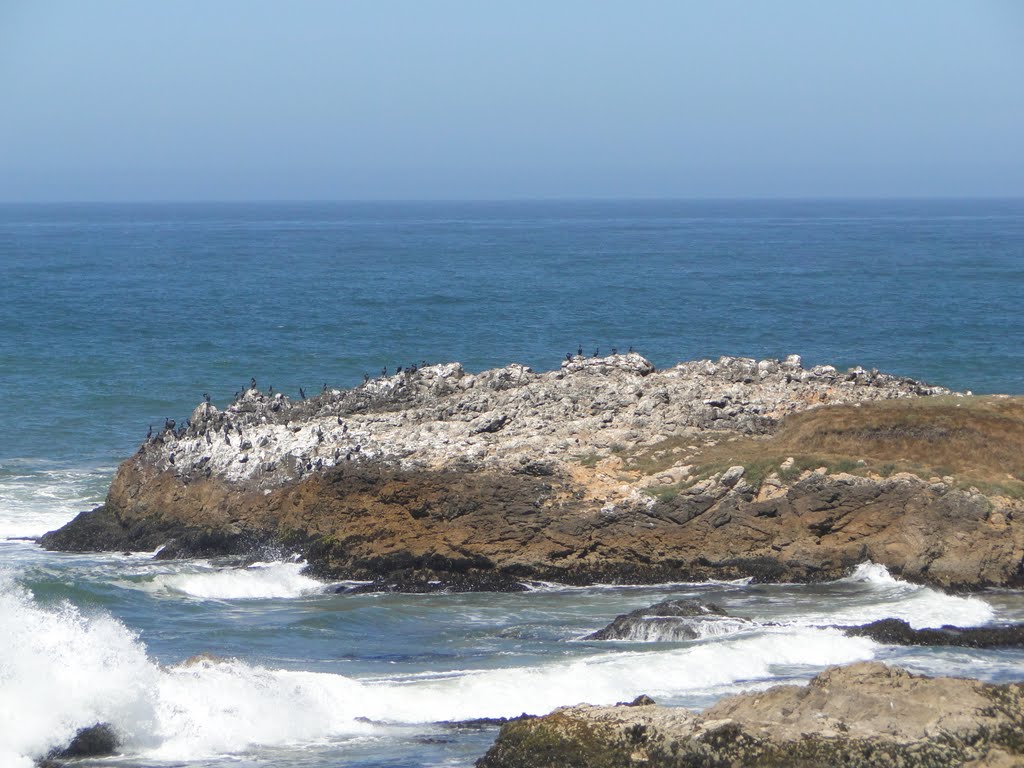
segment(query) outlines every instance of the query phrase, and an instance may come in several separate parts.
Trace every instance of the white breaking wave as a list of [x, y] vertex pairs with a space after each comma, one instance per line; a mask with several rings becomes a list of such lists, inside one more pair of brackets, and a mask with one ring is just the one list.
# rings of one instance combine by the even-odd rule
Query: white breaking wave
[[326, 587], [325, 583], [301, 574], [305, 562], [261, 562], [242, 568], [216, 568], [207, 564], [195, 564], [203, 571], [191, 573], [161, 574], [142, 586], [148, 591], [182, 594], [197, 598], [226, 600], [247, 599], [293, 598], [323, 592]]
[[798, 624], [815, 624], [858, 625], [886, 618], [902, 619], [915, 628], [939, 627], [943, 625], [974, 626], [985, 624], [995, 618], [995, 611], [989, 603], [979, 597], [951, 595], [930, 587], [912, 584], [892, 576], [884, 566], [869, 562], [858, 565], [853, 574], [837, 583], [864, 584], [870, 588], [862, 595], [833, 600], [827, 612], [821, 611], [802, 613], [792, 620]]
[[101, 504], [113, 471], [104, 468], [86, 469], [63, 468], [59, 469], [19, 469], [18, 462], [0, 468], [0, 538], [36, 537], [62, 526], [83, 510], [91, 509]]
[[807, 669], [871, 658], [877, 645], [864, 638], [849, 638], [834, 630], [790, 629], [664, 652], [618, 653], [532, 666], [361, 681], [335, 674], [269, 669], [238, 661], [202, 659], [163, 669], [149, 659], [140, 640], [118, 621], [105, 616], [88, 616], [69, 606], [46, 609], [36, 604], [29, 592], [0, 575], [0, 764], [25, 768], [51, 748], [68, 741], [78, 728], [108, 721], [123, 739], [124, 751], [153, 759], [182, 760], [241, 752], [251, 747], [346, 740], [380, 732], [385, 725], [546, 713], [557, 706], [582, 702], [608, 705], [643, 693], [664, 696], [741, 684], [758, 685], [770, 678], [776, 665]]

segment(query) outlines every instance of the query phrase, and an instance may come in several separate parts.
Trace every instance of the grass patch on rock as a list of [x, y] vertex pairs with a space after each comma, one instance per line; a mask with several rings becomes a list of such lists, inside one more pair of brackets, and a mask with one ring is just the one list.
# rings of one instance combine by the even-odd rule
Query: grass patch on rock
[[925, 479], [950, 477], [960, 487], [976, 487], [986, 493], [1024, 498], [1024, 398], [999, 396], [947, 397], [905, 399], [812, 409], [786, 418], [775, 433], [767, 437], [746, 437], [703, 448], [692, 460], [696, 467], [692, 480], [696, 482], [738, 464], [746, 467], [745, 481], [756, 486], [774, 471], [785, 482], [793, 481], [806, 471], [822, 468], [831, 473], [890, 476], [898, 472], [909, 472]]

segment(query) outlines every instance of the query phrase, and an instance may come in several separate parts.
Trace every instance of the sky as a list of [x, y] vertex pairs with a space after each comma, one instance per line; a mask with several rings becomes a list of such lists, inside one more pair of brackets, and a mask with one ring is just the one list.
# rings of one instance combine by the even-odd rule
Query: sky
[[472, 0], [176, 0], [170, 3], [135, 0], [0, 0], [0, 201], [329, 200], [421, 199], [1024, 196], [1024, 2], [1001, 0], [732, 1]]

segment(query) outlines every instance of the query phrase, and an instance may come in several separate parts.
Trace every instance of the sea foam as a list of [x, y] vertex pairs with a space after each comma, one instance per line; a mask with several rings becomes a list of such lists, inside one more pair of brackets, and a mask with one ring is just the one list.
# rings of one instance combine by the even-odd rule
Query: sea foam
[[989, 603], [978, 597], [947, 594], [935, 588], [912, 584], [892, 576], [884, 566], [869, 562], [860, 564], [851, 575], [839, 581], [838, 585], [864, 585], [862, 593], [847, 596], [832, 602], [827, 612], [809, 612], [800, 614], [792, 620], [798, 624], [821, 624], [854, 625], [867, 623], [885, 618], [896, 618], [904, 620], [914, 628], [938, 627], [944, 625], [975, 626], [987, 623], [995, 618], [995, 611]]
[[326, 587], [324, 583], [301, 574], [305, 562], [278, 562], [258, 562], [244, 568], [219, 568], [200, 563], [191, 567], [202, 569], [197, 572], [162, 574], [145, 583], [144, 589], [156, 593], [174, 593], [202, 599], [218, 599], [222, 600], [292, 598], [323, 592]]
[[161, 760], [185, 760], [243, 752], [254, 746], [338, 742], [386, 732], [387, 726], [547, 712], [558, 706], [585, 701], [606, 705], [645, 693], [667, 696], [725, 686], [760, 685], [781, 665], [813, 671], [821, 666], [873, 657], [876, 645], [868, 639], [844, 637], [839, 631], [804, 628], [782, 630], [667, 651], [605, 654], [528, 666], [478, 670], [460, 670], [405, 677], [358, 679], [330, 673], [271, 669], [237, 660], [203, 658], [164, 668], [151, 660], [139, 638], [118, 621], [103, 615], [88, 615], [68, 605], [43, 606], [7, 575], [0, 584], [0, 750], [0, 764], [21, 768], [53, 747], [67, 742], [77, 729], [99, 722], [111, 723], [128, 753]]

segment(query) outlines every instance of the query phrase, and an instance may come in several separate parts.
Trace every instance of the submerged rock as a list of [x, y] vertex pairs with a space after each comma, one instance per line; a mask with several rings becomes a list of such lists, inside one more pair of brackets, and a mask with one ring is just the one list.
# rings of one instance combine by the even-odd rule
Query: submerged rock
[[899, 766], [905, 768], [957, 767], [992, 768], [1024, 764], [1024, 684], [991, 685], [969, 680], [925, 677], [873, 662], [827, 669], [805, 686], [787, 685], [724, 699], [699, 715], [684, 709], [655, 706], [596, 707], [585, 705], [563, 708], [543, 717], [505, 724], [488, 753], [477, 762], [477, 768], [618, 768], [650, 766], [661, 768], [754, 768], [793, 766], [814, 768]]
[[892, 645], [917, 646], [951, 646], [977, 648], [1024, 647], [1024, 624], [975, 627], [961, 627], [946, 625], [939, 628], [914, 629], [904, 620], [890, 618], [855, 627], [842, 627], [843, 632], [848, 635], [867, 637], [880, 643]]
[[676, 600], [665, 600], [655, 605], [618, 616], [607, 626], [584, 637], [583, 640], [615, 640], [645, 642], [676, 642], [696, 639], [707, 635], [739, 630], [752, 623], [747, 620], [730, 616], [718, 606], [693, 600]]

